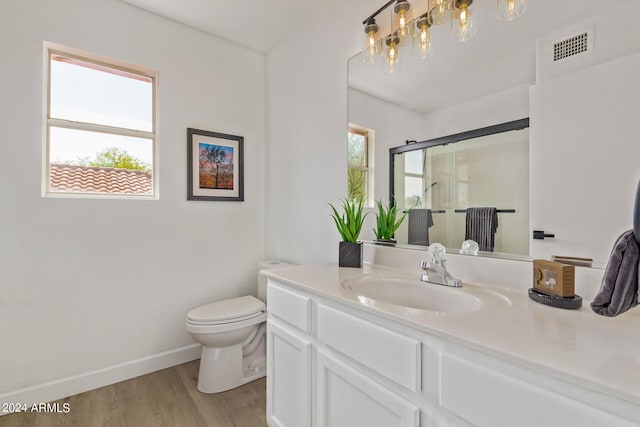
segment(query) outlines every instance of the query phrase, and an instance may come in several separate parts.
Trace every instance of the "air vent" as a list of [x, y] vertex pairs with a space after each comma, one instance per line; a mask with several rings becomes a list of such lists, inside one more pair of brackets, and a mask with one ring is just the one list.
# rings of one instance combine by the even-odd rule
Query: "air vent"
[[592, 50], [590, 32], [586, 31], [566, 39], [553, 43], [553, 62], [561, 61], [579, 55], [583, 55], [591, 53]]

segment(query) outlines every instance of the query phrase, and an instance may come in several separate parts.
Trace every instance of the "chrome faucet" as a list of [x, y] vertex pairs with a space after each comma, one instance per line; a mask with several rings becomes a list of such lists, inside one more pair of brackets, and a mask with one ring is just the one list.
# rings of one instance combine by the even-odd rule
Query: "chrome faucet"
[[446, 267], [446, 259], [443, 257], [446, 252], [445, 247], [438, 243], [431, 245], [430, 250], [432, 257], [432, 262], [422, 261], [419, 266], [425, 271], [421, 276], [420, 280], [425, 282], [452, 287], [462, 287], [461, 280], [454, 277], [449, 273]]

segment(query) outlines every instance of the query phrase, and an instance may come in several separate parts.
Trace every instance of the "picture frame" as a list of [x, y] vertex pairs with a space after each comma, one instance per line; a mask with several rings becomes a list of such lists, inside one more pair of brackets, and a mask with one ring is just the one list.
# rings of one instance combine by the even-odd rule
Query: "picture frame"
[[188, 185], [187, 200], [220, 201], [244, 201], [244, 155], [243, 150], [244, 138], [239, 136], [191, 128], [187, 128], [187, 133]]

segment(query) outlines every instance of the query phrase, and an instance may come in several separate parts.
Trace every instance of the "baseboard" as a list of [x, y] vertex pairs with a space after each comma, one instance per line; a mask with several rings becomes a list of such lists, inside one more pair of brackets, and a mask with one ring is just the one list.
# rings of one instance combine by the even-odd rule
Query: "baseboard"
[[[133, 378], [194, 360], [199, 358], [201, 353], [201, 344], [193, 344], [185, 347], [175, 349], [101, 369], [34, 386], [6, 393], [0, 395], [0, 408], [3, 403], [24, 403], [30, 406], [34, 403], [45, 403]], [[7, 414], [0, 410], [0, 416]]]

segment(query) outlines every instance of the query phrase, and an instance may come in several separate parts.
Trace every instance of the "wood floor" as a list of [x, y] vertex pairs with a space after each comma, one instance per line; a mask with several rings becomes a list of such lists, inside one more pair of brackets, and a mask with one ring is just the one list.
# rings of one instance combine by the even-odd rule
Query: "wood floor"
[[61, 426], [98, 427], [108, 426], [155, 427], [165, 426], [170, 427], [253, 427], [266, 426], [266, 383], [264, 378], [226, 392], [208, 395], [198, 392], [196, 388], [199, 363], [199, 359], [195, 361], [73, 396], [57, 401], [61, 409], [64, 402], [70, 404], [70, 411], [66, 413], [16, 413], [0, 417], [0, 427], [54, 427]]

